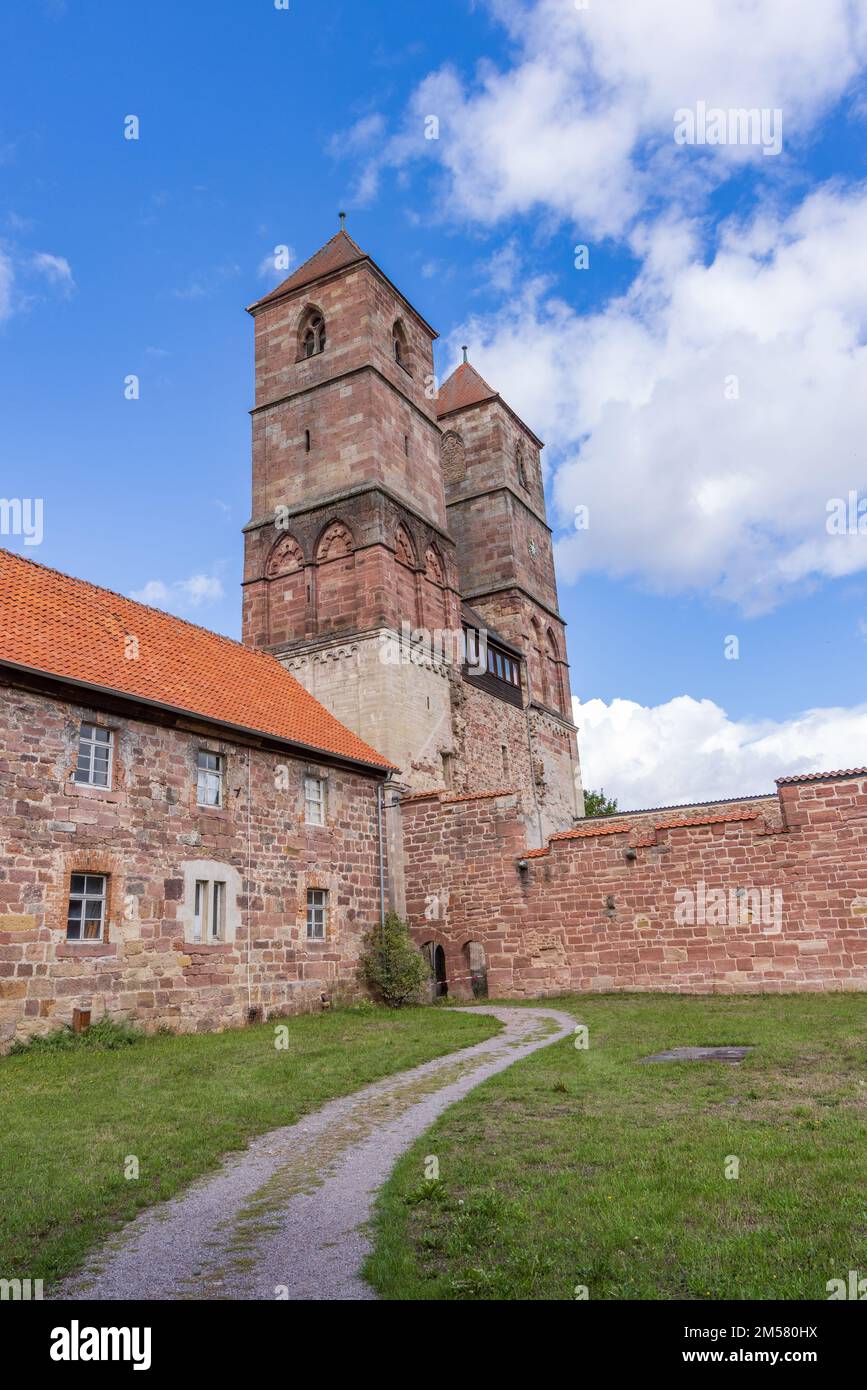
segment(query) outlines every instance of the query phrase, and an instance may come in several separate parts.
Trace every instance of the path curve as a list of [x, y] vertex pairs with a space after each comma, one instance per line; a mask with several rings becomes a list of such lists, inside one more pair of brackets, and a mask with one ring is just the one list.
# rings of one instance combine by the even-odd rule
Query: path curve
[[216, 1174], [200, 1179], [176, 1197], [142, 1213], [88, 1260], [82, 1271], [58, 1287], [55, 1298], [235, 1300], [373, 1300], [376, 1296], [359, 1272], [372, 1246], [367, 1228], [376, 1195], [402, 1153], [449, 1107], [480, 1083], [537, 1050], [573, 1034], [577, 1020], [571, 1015], [549, 1008], [477, 1006], [474, 1011], [491, 1014], [505, 1025], [493, 1038], [384, 1079], [328, 1104], [293, 1124], [256, 1138], [243, 1153], [229, 1156]]

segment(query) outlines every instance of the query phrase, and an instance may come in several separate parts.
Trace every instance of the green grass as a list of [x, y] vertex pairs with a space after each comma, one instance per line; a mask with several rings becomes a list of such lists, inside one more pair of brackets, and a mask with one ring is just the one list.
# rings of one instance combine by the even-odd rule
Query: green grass
[[[481, 1086], [447, 1112], [397, 1166], [378, 1207], [376, 1246], [366, 1274], [383, 1298], [491, 1300], [573, 1299], [577, 1285], [587, 1285], [590, 1299], [826, 1299], [826, 1282], [855, 1269], [867, 1276], [867, 994], [750, 997], [607, 996], [550, 1001], [590, 1027], [590, 1049], [578, 1052], [570, 1040], [542, 1050]], [[639, 1064], [640, 1057], [675, 1046], [752, 1044], [757, 1049], [739, 1067], [716, 1063]], [[430, 1154], [439, 1158], [439, 1182], [425, 1181], [424, 1164]], [[731, 1154], [740, 1160], [740, 1177], [726, 1180], [723, 1165]]]
[[[493, 1018], [414, 1008], [393, 1012], [368, 1007], [287, 1019], [289, 1049], [276, 1051], [274, 1023], [219, 1034], [148, 1037], [112, 1051], [80, 1046], [70, 1050], [37, 1050], [0, 1059], [0, 1277], [58, 1278], [76, 1268], [90, 1247], [142, 1208], [169, 1197], [255, 1135], [292, 1122], [331, 1098], [342, 1096], [380, 1078], [485, 1039], [500, 1028]], [[139, 1180], [127, 1180], [123, 1169], [128, 1155], [139, 1160]]]

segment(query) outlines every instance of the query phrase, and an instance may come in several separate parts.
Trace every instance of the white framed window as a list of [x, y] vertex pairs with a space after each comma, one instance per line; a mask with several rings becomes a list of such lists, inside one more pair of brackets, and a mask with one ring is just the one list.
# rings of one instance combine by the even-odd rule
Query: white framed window
[[217, 880], [197, 880], [195, 884], [194, 916], [193, 921], [193, 942], [203, 944], [224, 941], [225, 934], [226, 882]]
[[305, 775], [304, 784], [305, 812], [305, 823], [320, 826], [325, 825], [325, 779]]
[[199, 749], [197, 760], [197, 805], [205, 807], [220, 807], [222, 803], [223, 769], [223, 759], [222, 755]]
[[88, 723], [82, 723], [79, 735], [78, 758], [73, 780], [78, 784], [107, 788], [111, 786], [113, 751], [113, 734], [111, 730]]
[[324, 940], [326, 936], [327, 916], [327, 903], [328, 895], [326, 890], [316, 889], [308, 889], [307, 896], [307, 939], [312, 940]]
[[74, 941], [101, 941], [104, 936], [107, 893], [107, 876], [95, 874], [71, 874], [67, 924], [67, 939]]

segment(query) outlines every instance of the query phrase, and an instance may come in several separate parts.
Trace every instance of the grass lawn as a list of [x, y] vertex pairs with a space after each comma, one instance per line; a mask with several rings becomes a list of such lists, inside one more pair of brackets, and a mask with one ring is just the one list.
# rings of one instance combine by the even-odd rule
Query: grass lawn
[[[30, 1054], [0, 1058], [0, 1277], [57, 1278], [73, 1270], [93, 1244], [144, 1207], [167, 1198], [257, 1134], [296, 1121], [302, 1114], [385, 1076], [480, 1041], [500, 1029], [490, 1017], [416, 1008], [394, 1012], [365, 1008], [282, 1020], [289, 1029], [289, 1049], [276, 1051], [274, 1023], [219, 1034], [150, 1037], [120, 1050]], [[134, 1182], [124, 1178], [125, 1159], [131, 1155], [139, 1159], [140, 1177]]]
[[[577, 1051], [570, 1040], [543, 1050], [486, 1083], [445, 1114], [400, 1163], [379, 1202], [377, 1246], [365, 1272], [383, 1297], [395, 1299], [573, 1299], [577, 1285], [587, 1285], [590, 1299], [827, 1299], [826, 1281], [867, 1265], [867, 994], [766, 997], [596, 996], [550, 1001], [590, 1027], [590, 1050]], [[643, 1056], [677, 1046], [752, 1044], [756, 1050], [739, 1066], [708, 1062], [638, 1065]], [[425, 1181], [425, 1158], [439, 1158], [439, 1181]], [[724, 1176], [728, 1156], [740, 1159], [738, 1179]]]

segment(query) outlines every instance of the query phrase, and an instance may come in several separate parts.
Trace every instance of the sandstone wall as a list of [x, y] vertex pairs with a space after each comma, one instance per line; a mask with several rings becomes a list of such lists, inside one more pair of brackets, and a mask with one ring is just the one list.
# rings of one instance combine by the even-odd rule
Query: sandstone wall
[[460, 800], [430, 796], [409, 800], [402, 807], [408, 914], [418, 943], [434, 940], [445, 947], [451, 992], [467, 992], [467, 942], [480, 941], [486, 953], [491, 996], [537, 996], [558, 991], [659, 990], [702, 993], [867, 989], [867, 775], [784, 783], [772, 808], [744, 803], [699, 814], [600, 820], [552, 839], [545, 849], [526, 852], [516, 794], [487, 795]]
[[[132, 1017], [152, 1029], [162, 1024], [185, 1032], [241, 1024], [250, 1008], [279, 1013], [320, 1006], [322, 993], [354, 989], [361, 936], [380, 920], [375, 781], [355, 772], [304, 761], [190, 730], [103, 716], [116, 733], [114, 787], [108, 791], [72, 783], [80, 721], [94, 718], [91, 709], [0, 685], [0, 1043], [70, 1021], [75, 1006], [90, 1008], [93, 1016]], [[95, 944], [66, 941], [66, 917], [71, 874], [85, 871], [109, 876], [106, 940]], [[232, 900], [226, 906], [235, 939], [212, 945], [191, 942], [192, 885], [208, 864], [222, 870]], [[226, 770], [224, 807], [207, 811], [196, 805], [196, 755], [201, 746], [225, 754]], [[307, 770], [327, 779], [327, 824], [322, 828], [304, 824], [303, 777]], [[329, 892], [329, 928], [325, 942], [306, 940], [306, 894], [314, 886]]]

